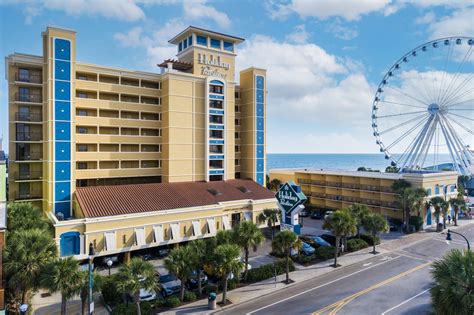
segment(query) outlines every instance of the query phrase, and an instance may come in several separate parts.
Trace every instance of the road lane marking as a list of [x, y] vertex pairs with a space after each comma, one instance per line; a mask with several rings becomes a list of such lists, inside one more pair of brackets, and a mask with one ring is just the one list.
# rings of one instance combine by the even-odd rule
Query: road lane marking
[[267, 305], [260, 308], [247, 313], [249, 315], [270, 307], [281, 303], [296, 297], [307, 293], [320, 288], [336, 282], [344, 279], [359, 273], [378, 266], [392, 261], [401, 257], [402, 256], [396, 256], [394, 257], [389, 257], [390, 259], [365, 268], [349, 274], [331, 281], [320, 285], [316, 287], [312, 288], [306, 290], [273, 303]]
[[318, 315], [330, 310], [333, 310], [329, 313], [332, 315], [336, 314], [340, 310], [346, 305], [356, 298], [372, 291], [385, 285], [393, 282], [409, 274], [419, 270], [426, 267], [432, 263], [430, 261], [425, 263], [417, 266], [402, 273], [395, 276], [373, 285], [365, 289], [355, 293], [334, 303], [323, 308], [317, 311], [312, 313], [312, 315]]
[[405, 257], [426, 262], [432, 262], [436, 259], [435, 257], [427, 256], [426, 257], [434, 258], [432, 259], [418, 257], [410, 253], [403, 250], [399, 250], [401, 251], [397, 251], [397, 254]]
[[406, 300], [385, 311], [380, 315], [384, 315], [401, 306], [407, 303], [421, 295], [422, 295], [431, 289], [432, 288], [429, 288], [425, 290]]
[[372, 265], [372, 262], [368, 263], [363, 264], [364, 268], [365, 267]]

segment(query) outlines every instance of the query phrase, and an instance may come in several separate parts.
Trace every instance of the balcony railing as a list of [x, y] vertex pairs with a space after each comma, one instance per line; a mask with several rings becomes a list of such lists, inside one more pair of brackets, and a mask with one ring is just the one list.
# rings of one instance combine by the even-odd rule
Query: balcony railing
[[33, 113], [22, 113], [18, 112], [16, 113], [15, 114], [15, 119], [16, 121], [33, 122], [42, 122], [42, 115], [38, 113], [39, 114]]
[[322, 181], [306, 179], [300, 179], [297, 181], [301, 184], [321, 186], [325, 187], [338, 188], [342, 188], [358, 190], [364, 190], [374, 192], [378, 192], [395, 193], [391, 187], [372, 185], [366, 185], [347, 183], [342, 183]]
[[42, 133], [38, 132], [17, 132], [16, 135], [16, 141], [41, 141], [42, 139]]
[[42, 179], [42, 171], [32, 171], [28, 172], [15, 172], [14, 174], [14, 178], [17, 180], [33, 180]]
[[19, 75], [21, 74], [17, 73], [15, 75], [15, 81], [21, 82], [32, 83], [41, 84], [42, 82], [42, 76], [39, 74]]
[[42, 152], [31, 152], [28, 154], [18, 154], [16, 158], [17, 161], [26, 161], [37, 160], [41, 160], [42, 158]]
[[16, 93], [15, 96], [15, 101], [21, 102], [38, 103], [42, 103], [42, 96], [38, 94], [24, 94]]
[[33, 190], [29, 192], [17, 192], [15, 200], [22, 200], [37, 199], [41, 199], [42, 197], [42, 191], [40, 190]]

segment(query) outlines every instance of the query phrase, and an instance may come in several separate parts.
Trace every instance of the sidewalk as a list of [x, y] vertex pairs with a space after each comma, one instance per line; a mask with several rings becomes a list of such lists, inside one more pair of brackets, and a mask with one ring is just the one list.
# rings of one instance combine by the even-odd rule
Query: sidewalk
[[[309, 279], [315, 278], [335, 270], [331, 265], [333, 260], [330, 260], [312, 265], [306, 267], [297, 265], [297, 270], [290, 273], [290, 278], [294, 281], [292, 284], [286, 285], [282, 282], [285, 278], [285, 274], [277, 276], [276, 283], [274, 278], [242, 287], [228, 292], [228, 299], [232, 301], [233, 305], [246, 302], [257, 298], [283, 289]], [[429, 231], [423, 231], [421, 232], [407, 235], [397, 239], [387, 241], [377, 246], [378, 256], [383, 255], [395, 250], [400, 249], [440, 234]], [[203, 299], [192, 303], [181, 306], [170, 311], [161, 313], [165, 315], [178, 314], [210, 314], [216, 311], [207, 310], [207, 300]], [[359, 251], [347, 254], [338, 258], [338, 263], [345, 267], [368, 259], [375, 256], [369, 252], [371, 248], [366, 248]], [[474, 220], [459, 220], [457, 227], [449, 226], [450, 229], [454, 230], [470, 224], [474, 224]], [[218, 308], [217, 311], [232, 307], [231, 305], [224, 308]], [[218, 301], [222, 299], [221, 294], [218, 294]]]

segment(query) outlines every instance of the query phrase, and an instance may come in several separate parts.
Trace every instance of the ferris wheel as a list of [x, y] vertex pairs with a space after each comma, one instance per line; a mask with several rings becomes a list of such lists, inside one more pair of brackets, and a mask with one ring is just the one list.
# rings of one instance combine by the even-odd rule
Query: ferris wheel
[[376, 91], [372, 109], [372, 127], [376, 142], [386, 159], [391, 161], [391, 166], [397, 166], [401, 171], [422, 170], [437, 170], [452, 169], [463, 175], [474, 175], [474, 70], [474, 37], [447, 37], [428, 42], [410, 51], [396, 61], [384, 76]]

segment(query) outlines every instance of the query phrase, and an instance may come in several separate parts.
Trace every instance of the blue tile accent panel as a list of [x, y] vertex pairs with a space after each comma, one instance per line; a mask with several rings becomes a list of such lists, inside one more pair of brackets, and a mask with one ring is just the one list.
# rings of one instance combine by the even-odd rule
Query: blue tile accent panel
[[209, 155], [209, 159], [214, 160], [219, 160], [224, 159], [224, 155]]
[[55, 80], [55, 99], [57, 100], [70, 101], [70, 83], [68, 82], [61, 81]]
[[69, 142], [55, 142], [55, 160], [58, 161], [70, 161], [71, 157], [71, 143]]
[[212, 129], [224, 129], [224, 126], [222, 125], [209, 125], [209, 128]]
[[257, 172], [264, 172], [264, 159], [257, 159]]
[[60, 101], [55, 101], [55, 117], [54, 119], [58, 121], [70, 121], [70, 109], [71, 105], [70, 102]]
[[259, 89], [264, 89], [264, 77], [262, 76], [256, 76], [256, 88]]
[[224, 98], [224, 96], [222, 95], [216, 95], [210, 94], [209, 97], [210, 99], [214, 99], [223, 100]]
[[80, 233], [78, 232], [68, 232], [60, 235], [60, 256], [63, 257], [77, 255], [81, 254], [80, 253]]
[[264, 91], [262, 90], [258, 90], [257, 88], [256, 93], [256, 101], [259, 102], [264, 102]]
[[55, 41], [55, 54], [54, 59], [70, 60], [71, 52], [71, 45], [70, 41], [63, 39], [56, 38]]
[[264, 107], [263, 103], [257, 103], [256, 108], [256, 115], [262, 117], [264, 116]]
[[264, 157], [264, 146], [262, 145], [258, 145], [257, 148], [257, 159], [263, 159]]
[[257, 131], [257, 144], [259, 145], [263, 145], [264, 143], [264, 132], [262, 131]]
[[264, 173], [257, 173], [256, 176], [257, 174], [256, 178], [257, 178], [256, 182], [261, 185], [264, 185]]
[[210, 115], [211, 114], [215, 114], [224, 115], [224, 111], [222, 110], [209, 110]]
[[224, 144], [224, 140], [209, 140], [209, 143], [212, 144]]
[[257, 122], [256, 122], [257, 124], [256, 129], [259, 130], [263, 131], [264, 129], [264, 118], [262, 117], [257, 117]]
[[70, 81], [70, 62], [57, 60], [55, 62], [55, 79], [58, 80]]
[[217, 80], [211, 80], [210, 83], [211, 84], [223, 85], [225, 84], [221, 81]]
[[66, 201], [70, 201], [70, 193], [71, 187], [70, 182], [56, 182], [55, 185], [55, 201], [57, 202]]
[[67, 201], [63, 202], [55, 202], [55, 214], [59, 213], [59, 212], [63, 213], [64, 217], [65, 218], [69, 218], [71, 215], [71, 203], [70, 201]]
[[71, 163], [69, 162], [56, 162], [55, 165], [55, 180], [58, 181], [69, 181], [71, 178]]
[[217, 175], [224, 174], [224, 170], [210, 170], [209, 173], [211, 175]]
[[71, 124], [68, 122], [61, 122], [57, 121], [55, 124], [55, 140], [58, 141], [70, 141], [71, 135]]

